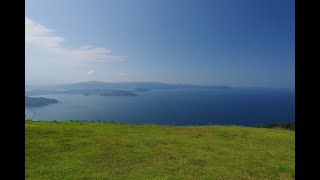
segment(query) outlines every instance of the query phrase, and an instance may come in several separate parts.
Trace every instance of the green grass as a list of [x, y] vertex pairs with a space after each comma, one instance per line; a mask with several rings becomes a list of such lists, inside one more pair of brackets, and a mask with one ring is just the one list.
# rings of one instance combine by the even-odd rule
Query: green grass
[[123, 124], [91, 122], [34, 122], [26, 121], [26, 179], [223, 179], [227, 180], [232, 179], [294, 179], [295, 161], [295, 132], [283, 129], [272, 129], [236, 126], [220, 126], [216, 125], [204, 126], [164, 126], [147, 124], [143, 125]]

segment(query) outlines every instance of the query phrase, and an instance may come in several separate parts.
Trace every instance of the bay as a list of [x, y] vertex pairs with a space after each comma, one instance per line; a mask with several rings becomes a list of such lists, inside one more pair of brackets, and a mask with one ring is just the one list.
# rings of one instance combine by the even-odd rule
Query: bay
[[212, 89], [183, 88], [179, 89], [153, 90], [146, 92], [142, 92], [137, 96], [130, 97], [126, 96], [86, 96], [78, 94], [58, 94], [35, 96], [30, 97], [42, 97], [56, 99], [62, 103], [57, 104], [53, 104], [43, 107], [31, 108], [25, 107], [27, 118], [35, 120], [51, 121], [54, 120], [60, 121], [69, 120], [93, 120], [110, 121], [142, 124], [147, 123], [167, 125], [186, 125], [225, 124], [243, 125], [250, 126], [274, 122], [280, 124], [287, 122], [291, 122], [295, 120], [295, 97], [294, 90], [290, 89], [239, 88], [235, 88], [222, 90], [220, 89]]

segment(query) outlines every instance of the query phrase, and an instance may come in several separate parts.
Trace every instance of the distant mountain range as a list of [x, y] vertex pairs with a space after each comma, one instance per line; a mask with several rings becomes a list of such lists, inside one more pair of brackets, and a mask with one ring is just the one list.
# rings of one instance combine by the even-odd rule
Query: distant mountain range
[[129, 90], [138, 92], [140, 90], [164, 89], [185, 88], [196, 88], [217, 89], [229, 89], [232, 87], [226, 86], [207, 86], [203, 85], [181, 84], [171, 84], [156, 82], [107, 82], [93, 81], [89, 81], [87, 82], [83, 82], [67, 84], [52, 85], [42, 86], [26, 86], [26, 90], [40, 89], [45, 90], [64, 90], [85, 89], [116, 89]]

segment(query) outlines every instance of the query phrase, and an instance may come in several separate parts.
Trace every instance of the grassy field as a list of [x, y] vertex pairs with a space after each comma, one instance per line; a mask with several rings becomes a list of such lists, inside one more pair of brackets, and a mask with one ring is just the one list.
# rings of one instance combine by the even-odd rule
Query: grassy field
[[232, 179], [294, 179], [295, 162], [295, 132], [283, 129], [272, 129], [236, 126], [173, 126], [121, 124], [92, 122], [34, 122], [26, 121], [26, 179], [223, 179], [227, 180]]

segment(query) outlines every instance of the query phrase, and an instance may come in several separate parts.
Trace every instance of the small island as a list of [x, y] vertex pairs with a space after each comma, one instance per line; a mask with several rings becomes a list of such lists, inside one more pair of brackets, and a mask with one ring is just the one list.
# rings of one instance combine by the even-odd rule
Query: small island
[[40, 97], [39, 98], [29, 97], [25, 96], [25, 106], [28, 107], [39, 107], [46, 106], [50, 104], [61, 103], [60, 101], [59, 103], [59, 101], [55, 99], [51, 99]]
[[121, 90], [105, 89], [93, 89], [89, 90], [85, 90], [87, 91], [82, 94], [87, 95], [91, 95], [108, 96], [139, 96], [135, 93], [127, 90]]
[[146, 92], [150, 91], [150, 89], [144, 88], [137, 88], [132, 91], [137, 92]]

